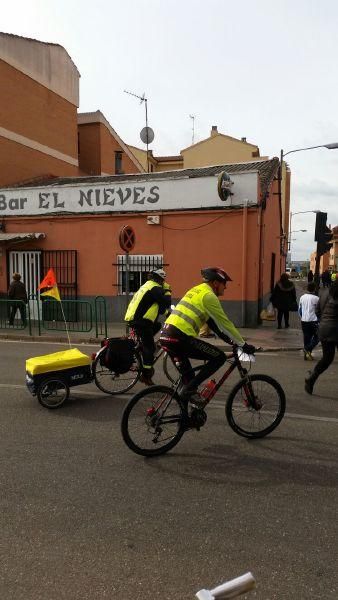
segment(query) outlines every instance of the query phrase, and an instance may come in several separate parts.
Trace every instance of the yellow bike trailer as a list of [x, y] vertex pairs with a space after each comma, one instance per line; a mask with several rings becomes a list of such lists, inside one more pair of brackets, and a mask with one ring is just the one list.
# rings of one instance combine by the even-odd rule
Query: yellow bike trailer
[[69, 388], [78, 385], [86, 384], [93, 380], [91, 364], [91, 358], [79, 350], [75, 348], [50, 354], [27, 359], [26, 362], [26, 383], [29, 390], [34, 397], [36, 395], [40, 403], [47, 408], [58, 408], [69, 398]]

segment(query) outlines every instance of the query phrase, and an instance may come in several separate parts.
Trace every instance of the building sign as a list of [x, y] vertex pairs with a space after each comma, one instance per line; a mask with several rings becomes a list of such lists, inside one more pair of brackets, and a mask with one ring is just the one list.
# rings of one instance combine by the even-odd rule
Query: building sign
[[234, 183], [231, 190], [232, 194], [226, 201], [222, 201], [218, 194], [218, 176], [196, 177], [192, 178], [182, 177], [140, 181], [135, 180], [102, 182], [97, 181], [91, 185], [87, 184], [74, 183], [67, 185], [51, 185], [43, 187], [0, 189], [0, 216], [20, 216], [61, 214], [131, 212], [185, 210], [239, 206], [245, 203], [252, 204], [257, 204], [258, 183], [258, 172], [252, 172], [231, 175], [231, 179]]

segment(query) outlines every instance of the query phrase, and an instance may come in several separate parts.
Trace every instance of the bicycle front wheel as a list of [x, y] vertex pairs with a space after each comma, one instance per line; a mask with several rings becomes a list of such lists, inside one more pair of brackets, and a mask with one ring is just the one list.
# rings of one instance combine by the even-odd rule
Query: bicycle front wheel
[[[266, 375], [255, 374], [248, 377], [250, 384], [245, 380], [238, 382], [230, 393], [226, 406], [226, 417], [230, 426], [237, 434], [247, 438], [260, 438], [265, 436], [272, 432], [279, 424], [284, 416], [286, 403], [285, 395], [283, 389], [277, 381]], [[251, 387], [254, 397], [251, 397], [250, 387]]]
[[93, 364], [92, 371], [95, 383], [98, 388], [105, 393], [112, 395], [121, 394], [130, 390], [137, 382], [141, 373], [141, 366], [139, 358], [135, 354], [135, 358], [130, 370], [125, 373], [120, 374], [100, 363], [102, 359], [100, 353], [96, 358]]
[[167, 352], [164, 353], [163, 362], [163, 369], [164, 373], [168, 380], [172, 383], [176, 383], [180, 376], [180, 374], [177, 368], [171, 359]]
[[122, 416], [121, 429], [123, 440], [131, 450], [137, 454], [150, 457], [163, 454], [169, 451], [179, 442], [185, 430], [185, 411], [180, 399], [176, 396], [171, 388], [164, 386], [151, 386], [135, 395], [127, 405]]

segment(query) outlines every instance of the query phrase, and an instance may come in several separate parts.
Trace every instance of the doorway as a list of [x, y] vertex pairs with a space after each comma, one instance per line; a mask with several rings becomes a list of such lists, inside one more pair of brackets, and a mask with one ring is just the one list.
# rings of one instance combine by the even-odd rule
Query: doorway
[[[37, 289], [41, 280], [40, 262], [41, 264], [41, 251], [10, 251], [9, 254], [9, 263], [8, 263], [10, 279], [11, 279], [14, 272], [20, 273], [23, 282], [26, 288], [27, 294], [29, 298], [37, 293]], [[35, 300], [33, 299], [29, 299], [29, 306], [30, 314], [34, 316]]]

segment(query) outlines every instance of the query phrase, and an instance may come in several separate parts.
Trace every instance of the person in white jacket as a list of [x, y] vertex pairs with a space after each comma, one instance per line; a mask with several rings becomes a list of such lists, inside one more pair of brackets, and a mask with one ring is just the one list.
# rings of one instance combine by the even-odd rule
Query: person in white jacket
[[301, 322], [304, 342], [304, 360], [313, 360], [312, 351], [319, 342], [318, 333], [318, 319], [316, 313], [316, 309], [320, 298], [315, 293], [316, 286], [314, 282], [309, 282], [307, 288], [307, 292], [301, 296], [299, 303], [299, 314], [301, 318]]

